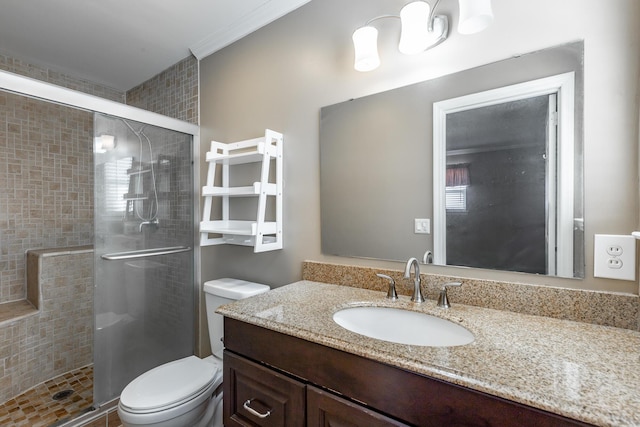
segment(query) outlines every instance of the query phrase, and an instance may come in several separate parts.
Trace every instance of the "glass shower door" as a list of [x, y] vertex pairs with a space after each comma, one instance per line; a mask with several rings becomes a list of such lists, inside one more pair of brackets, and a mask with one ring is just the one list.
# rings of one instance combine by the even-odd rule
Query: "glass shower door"
[[119, 396], [123, 388], [136, 376], [158, 365], [193, 354], [194, 342], [194, 270], [193, 247], [194, 238], [192, 136], [146, 124], [95, 113], [94, 123], [95, 273], [94, 313], [95, 317], [94, 367], [94, 404], [99, 405]]

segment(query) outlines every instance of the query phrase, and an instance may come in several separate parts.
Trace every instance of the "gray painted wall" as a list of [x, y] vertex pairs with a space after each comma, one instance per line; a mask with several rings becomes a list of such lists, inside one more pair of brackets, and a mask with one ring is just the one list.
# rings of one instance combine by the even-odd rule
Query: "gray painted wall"
[[[493, 0], [496, 21], [487, 31], [473, 36], [460, 36], [455, 30], [458, 2], [442, 2], [439, 11], [453, 17], [450, 40], [430, 51], [416, 56], [404, 56], [396, 52], [400, 26], [393, 20], [379, 21], [381, 68], [366, 74], [353, 71], [351, 33], [370, 18], [399, 11], [401, 4], [383, 0], [314, 0], [298, 10], [201, 61], [201, 106], [202, 158], [210, 139], [228, 142], [260, 136], [266, 127], [285, 133], [285, 223], [284, 250], [255, 255], [249, 248], [228, 246], [206, 247], [202, 250], [202, 281], [229, 276], [280, 286], [301, 279], [301, 262], [306, 259], [341, 263], [400, 268], [400, 263], [323, 256], [320, 246], [319, 147], [319, 120], [321, 107], [500, 60], [519, 54], [582, 39], [585, 43], [585, 206], [587, 267], [585, 280], [558, 279], [513, 273], [443, 267], [433, 267], [423, 270], [461, 276], [544, 284], [554, 286], [629, 292], [637, 293], [637, 282], [593, 279], [593, 233], [626, 234], [638, 227], [638, 76], [640, 52], [639, 3], [635, 0], [616, 0], [615, 5], [597, 0], [557, 2], [553, 0]], [[206, 328], [201, 328], [201, 353], [207, 353]], [[203, 166], [202, 181], [207, 170]]]

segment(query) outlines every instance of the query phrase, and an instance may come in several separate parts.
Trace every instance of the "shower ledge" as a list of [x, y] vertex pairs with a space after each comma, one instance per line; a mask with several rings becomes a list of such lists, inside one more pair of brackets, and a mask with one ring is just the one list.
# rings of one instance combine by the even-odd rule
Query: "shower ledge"
[[31, 303], [26, 300], [18, 300], [0, 304], [0, 327], [7, 323], [27, 317], [38, 313], [38, 311]]

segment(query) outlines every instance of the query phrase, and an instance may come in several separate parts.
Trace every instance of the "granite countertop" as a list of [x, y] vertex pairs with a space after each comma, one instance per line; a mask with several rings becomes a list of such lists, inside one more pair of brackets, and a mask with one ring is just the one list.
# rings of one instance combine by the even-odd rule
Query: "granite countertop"
[[[217, 312], [225, 316], [398, 367], [596, 425], [607, 426], [640, 426], [640, 332], [623, 329], [457, 304], [453, 299], [451, 309], [439, 309], [433, 299], [417, 306], [404, 296], [394, 302], [387, 300], [381, 292], [309, 281], [300, 281], [251, 298], [220, 307]], [[469, 345], [454, 347], [425, 347], [390, 343], [365, 337], [342, 328], [332, 321], [333, 313], [343, 308], [362, 305], [395, 307], [424, 312], [459, 323], [475, 334], [475, 341]]]

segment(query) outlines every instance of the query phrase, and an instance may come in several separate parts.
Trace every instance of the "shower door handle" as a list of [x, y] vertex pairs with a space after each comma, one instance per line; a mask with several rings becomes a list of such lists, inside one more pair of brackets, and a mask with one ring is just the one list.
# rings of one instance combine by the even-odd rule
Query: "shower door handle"
[[121, 252], [100, 255], [102, 259], [110, 261], [117, 260], [121, 260], [154, 256], [165, 255], [180, 253], [189, 251], [193, 248], [185, 246], [177, 246], [171, 247], [149, 249]]

